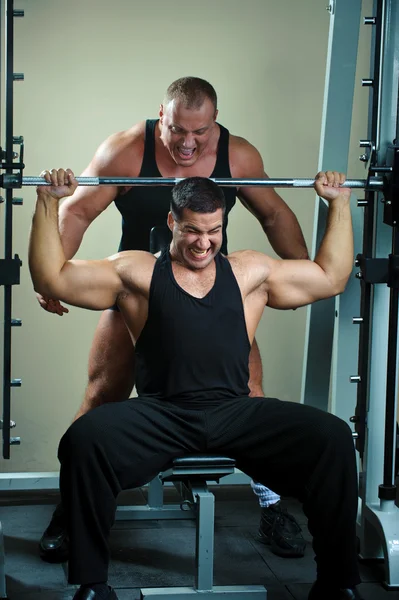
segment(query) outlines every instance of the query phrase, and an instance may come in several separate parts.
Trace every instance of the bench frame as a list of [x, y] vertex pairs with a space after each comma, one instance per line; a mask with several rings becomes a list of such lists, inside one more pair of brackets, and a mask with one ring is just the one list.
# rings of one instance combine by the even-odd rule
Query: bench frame
[[139, 591], [141, 600], [192, 600], [193, 595], [201, 594], [201, 598], [207, 598], [215, 600], [237, 600], [237, 594], [241, 600], [254, 600], [267, 600], [267, 592], [263, 585], [213, 586], [214, 544], [215, 496], [208, 488], [207, 481], [214, 481], [218, 482], [220, 478], [234, 472], [235, 463], [231, 458], [208, 456], [179, 458], [175, 459], [171, 468], [159, 475], [159, 482], [172, 481], [182, 497], [181, 512], [191, 517], [193, 511], [196, 519], [195, 578], [193, 587], [143, 588]]

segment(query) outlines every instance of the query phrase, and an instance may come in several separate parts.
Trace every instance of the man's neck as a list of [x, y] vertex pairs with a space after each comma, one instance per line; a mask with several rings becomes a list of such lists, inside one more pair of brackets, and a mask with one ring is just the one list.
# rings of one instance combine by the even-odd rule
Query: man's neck
[[169, 248], [169, 253], [171, 260], [178, 268], [182, 268], [196, 275], [199, 279], [203, 277], [209, 277], [210, 273], [215, 271], [215, 257], [206, 267], [199, 269], [187, 264], [184, 260], [176, 250], [173, 245], [173, 241], [172, 241]]

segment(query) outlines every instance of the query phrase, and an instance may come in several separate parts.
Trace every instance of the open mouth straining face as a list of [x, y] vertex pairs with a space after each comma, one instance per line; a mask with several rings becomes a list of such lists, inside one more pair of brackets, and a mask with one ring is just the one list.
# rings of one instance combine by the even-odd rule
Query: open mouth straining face
[[178, 158], [182, 161], [190, 161], [194, 158], [197, 151], [197, 147], [191, 148], [186, 148], [183, 146], [178, 144], [175, 148], [177, 152]]
[[170, 212], [169, 218], [170, 223], [170, 227], [173, 228], [173, 241], [172, 246], [174, 250], [176, 258], [182, 261], [185, 265], [194, 269], [202, 269], [208, 266], [219, 251], [222, 243], [223, 235], [223, 212], [221, 208], [212, 213], [197, 213], [185, 208], [182, 214], [181, 220], [175, 222]]
[[207, 250], [202, 250], [195, 248], [188, 248], [188, 252], [191, 254], [190, 258], [200, 263], [206, 259], [208, 258], [208, 257], [212, 252], [212, 248], [211, 246], [206, 249]]
[[176, 164], [183, 166], [191, 166], [201, 155], [209, 143], [214, 129], [216, 115], [215, 108], [211, 102], [207, 98], [199, 108], [186, 108], [181, 102], [174, 100], [165, 106], [161, 107], [160, 115], [161, 129], [161, 138]]
[[196, 148], [184, 148], [184, 146], [179, 146], [179, 144], [176, 148], [179, 155], [182, 160], [190, 160], [194, 155], [196, 151]]

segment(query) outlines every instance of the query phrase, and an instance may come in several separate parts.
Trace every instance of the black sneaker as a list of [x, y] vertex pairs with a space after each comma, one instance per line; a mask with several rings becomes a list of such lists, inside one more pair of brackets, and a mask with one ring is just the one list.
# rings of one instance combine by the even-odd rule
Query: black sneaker
[[54, 563], [64, 562], [68, 560], [69, 547], [68, 546], [68, 538], [66, 528], [65, 515], [61, 502], [55, 509], [49, 525], [45, 531], [39, 543], [39, 552], [43, 561]]
[[103, 590], [101, 594], [96, 592], [88, 586], [81, 586], [75, 594], [72, 600], [119, 600], [113, 588], [109, 586], [106, 586], [107, 589]]
[[261, 509], [261, 517], [258, 538], [260, 542], [271, 546], [271, 551], [278, 556], [296, 558], [303, 557], [305, 552], [306, 543], [302, 535], [300, 527], [295, 518], [287, 512], [287, 509], [283, 508], [280, 502]]
[[358, 590], [357, 587], [351, 588], [340, 589], [330, 585], [322, 584], [317, 580], [313, 585], [308, 596], [308, 600], [363, 600], [363, 597]]

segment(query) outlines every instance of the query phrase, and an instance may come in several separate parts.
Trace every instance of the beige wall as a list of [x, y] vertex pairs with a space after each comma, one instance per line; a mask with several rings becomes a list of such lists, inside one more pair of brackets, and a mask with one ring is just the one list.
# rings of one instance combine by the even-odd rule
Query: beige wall
[[[26, 146], [26, 175], [39, 174], [42, 169], [68, 165], [78, 173], [86, 166], [98, 144], [112, 132], [127, 128], [140, 119], [156, 116], [166, 86], [177, 77], [190, 74], [206, 78], [214, 84], [219, 95], [220, 121], [234, 133], [246, 137], [260, 149], [268, 173], [274, 177], [312, 177], [317, 167], [329, 18], [325, 0], [246, 0], [171, 0], [167, 3], [156, 0], [68, 0], [19, 0], [18, 7], [25, 9], [25, 18], [15, 22], [15, 72], [25, 72], [25, 82], [15, 84], [15, 135], [24, 135]], [[12, 448], [12, 459], [1, 464], [6, 472], [57, 470], [56, 452], [58, 441], [79, 406], [85, 388], [87, 356], [99, 314], [71, 307], [70, 314], [61, 318], [43, 312], [35, 301], [27, 267], [27, 241], [35, 197], [34, 189], [24, 188], [24, 207], [15, 209], [14, 249], [24, 260], [21, 286], [15, 288], [12, 316], [22, 318], [24, 327], [13, 331], [12, 375], [23, 379], [23, 387], [12, 392], [12, 416], [19, 424], [14, 434], [22, 437], [22, 446]], [[305, 310], [282, 313], [267, 309], [257, 335], [263, 358], [265, 392], [294, 402], [299, 398], [304, 340]], [[112, 206], [90, 227], [78, 255], [87, 259], [113, 254], [119, 241], [120, 216]], [[271, 251], [259, 224], [240, 205], [232, 213], [230, 225], [230, 249], [250, 248]], [[314, 194], [311, 190], [283, 190], [282, 195], [297, 214], [309, 245], [312, 233]], [[359, 119], [357, 139], [365, 135], [366, 103], [364, 94], [357, 99]]]

